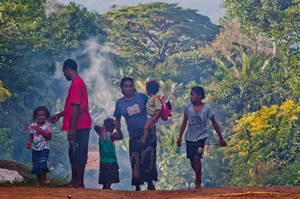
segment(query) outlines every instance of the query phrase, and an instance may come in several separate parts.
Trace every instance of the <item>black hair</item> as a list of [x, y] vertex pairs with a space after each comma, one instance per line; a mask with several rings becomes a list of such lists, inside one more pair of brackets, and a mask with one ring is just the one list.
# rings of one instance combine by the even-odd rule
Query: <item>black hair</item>
[[108, 118], [105, 119], [103, 125], [105, 126], [106, 130], [113, 128], [115, 126], [114, 123], [114, 119], [108, 117]]
[[192, 89], [197, 95], [201, 95], [201, 99], [204, 99], [205, 98], [205, 94], [204, 89], [200, 86], [194, 86], [196, 87], [192, 87], [191, 91]]
[[68, 60], [64, 61], [63, 66], [64, 70], [66, 68], [70, 68], [72, 70], [76, 70], [77, 72], [77, 65], [76, 61], [75, 61], [72, 59], [66, 59]]
[[146, 85], [146, 91], [147, 89], [150, 93], [154, 94], [157, 94], [159, 90], [160, 87], [158, 82], [155, 80], [151, 80], [147, 82]]
[[127, 81], [131, 81], [133, 84], [134, 86], [134, 79], [130, 77], [123, 77], [121, 80], [120, 87], [122, 88], [125, 82]]
[[34, 122], [37, 118], [37, 115], [38, 111], [44, 111], [46, 115], [46, 119], [49, 119], [50, 117], [50, 112], [47, 106], [39, 106], [34, 109], [32, 118]]
[[[121, 90], [123, 86], [126, 81], [131, 81], [133, 84], [134, 88], [134, 92], [137, 92], [136, 87], [135, 89], [134, 79], [130, 77], [124, 77], [121, 79], [120, 88], [121, 86]], [[122, 89], [122, 91], [123, 96], [124, 94]]]

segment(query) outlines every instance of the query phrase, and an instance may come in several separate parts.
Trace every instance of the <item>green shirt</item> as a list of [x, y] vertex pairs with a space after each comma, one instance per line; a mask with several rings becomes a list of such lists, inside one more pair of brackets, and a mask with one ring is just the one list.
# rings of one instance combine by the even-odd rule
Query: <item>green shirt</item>
[[110, 133], [108, 132], [106, 132], [106, 138], [107, 138], [104, 142], [103, 137], [100, 133], [99, 140], [99, 149], [100, 159], [100, 163], [110, 163], [117, 162], [117, 159], [115, 149], [115, 145], [112, 143], [111, 142], [109, 138]]

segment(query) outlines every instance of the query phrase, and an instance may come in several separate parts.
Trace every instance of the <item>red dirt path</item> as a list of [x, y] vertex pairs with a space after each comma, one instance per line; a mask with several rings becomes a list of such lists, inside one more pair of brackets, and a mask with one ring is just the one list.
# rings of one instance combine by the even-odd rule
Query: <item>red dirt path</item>
[[66, 199], [70, 198], [75, 199], [82, 199], [86, 198], [91, 199], [107, 198], [111, 199], [124, 198], [136, 199], [145, 198], [158, 199], [181, 198], [199, 198], [203, 199], [224, 198], [232, 198], [236, 199], [241, 198], [270, 198], [293, 199], [300, 198], [300, 186], [284, 186], [280, 187], [232, 187], [210, 188], [204, 188], [200, 190], [186, 190], [164, 191], [160, 190], [152, 191], [142, 191], [138, 192], [132, 191], [108, 190], [90, 189], [59, 188], [43, 188], [21, 187], [0, 187], [0, 198], [3, 199], [17, 198], [28, 199], [45, 199], [54, 198], [58, 199], [62, 198]]

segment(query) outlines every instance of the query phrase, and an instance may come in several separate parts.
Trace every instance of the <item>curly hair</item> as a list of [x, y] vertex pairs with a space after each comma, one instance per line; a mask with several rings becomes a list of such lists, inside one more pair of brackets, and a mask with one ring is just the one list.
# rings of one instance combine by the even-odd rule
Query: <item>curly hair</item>
[[146, 91], [147, 89], [150, 93], [157, 94], [158, 92], [160, 87], [158, 82], [155, 80], [151, 80], [147, 82], [146, 85]]
[[47, 106], [39, 106], [34, 109], [32, 118], [34, 122], [37, 118], [37, 115], [38, 111], [44, 111], [46, 115], [46, 119], [49, 119], [50, 117], [50, 112]]
[[106, 130], [113, 128], [115, 126], [114, 123], [114, 119], [108, 117], [108, 118], [105, 119], [103, 125], [105, 126]]

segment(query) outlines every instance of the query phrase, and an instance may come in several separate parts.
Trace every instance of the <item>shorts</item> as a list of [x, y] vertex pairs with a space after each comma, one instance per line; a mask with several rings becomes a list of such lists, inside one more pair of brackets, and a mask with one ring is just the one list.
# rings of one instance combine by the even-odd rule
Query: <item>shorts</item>
[[119, 180], [119, 170], [118, 172], [119, 167], [117, 163], [118, 162], [113, 162], [115, 163], [100, 163], [100, 165], [99, 182], [97, 183], [102, 184], [109, 184], [121, 182]]
[[153, 116], [147, 114], [147, 119], [149, 119], [153, 118]]
[[201, 139], [195, 142], [191, 142], [186, 140], [186, 148], [187, 158], [189, 158], [192, 162], [194, 159], [194, 157], [198, 157], [203, 158], [204, 153], [204, 149], [205, 143], [207, 138], [203, 138], [205, 139]]
[[77, 129], [76, 132], [75, 140], [69, 141], [69, 158], [70, 164], [80, 165], [84, 165], [87, 164], [88, 150], [89, 137], [90, 133], [90, 129]]
[[33, 167], [31, 173], [31, 174], [35, 174], [48, 173], [49, 171], [48, 167], [47, 166], [47, 161], [49, 154], [49, 149], [44, 149], [40, 151], [34, 150], [32, 150], [32, 161]]

